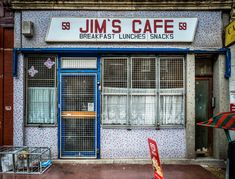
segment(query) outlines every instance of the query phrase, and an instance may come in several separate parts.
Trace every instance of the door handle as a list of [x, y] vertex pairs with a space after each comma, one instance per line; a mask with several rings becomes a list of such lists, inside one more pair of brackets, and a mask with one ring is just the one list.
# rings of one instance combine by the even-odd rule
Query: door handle
[[12, 107], [10, 106], [5, 106], [5, 110], [7, 111], [11, 111], [12, 109]]

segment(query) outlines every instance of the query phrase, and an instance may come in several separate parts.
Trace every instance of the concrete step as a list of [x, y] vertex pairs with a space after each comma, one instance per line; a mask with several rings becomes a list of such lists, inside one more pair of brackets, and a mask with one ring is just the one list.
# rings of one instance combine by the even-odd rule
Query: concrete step
[[[151, 164], [151, 160], [149, 159], [61, 159], [57, 160], [53, 160], [54, 163], [65, 163], [84, 164]], [[187, 165], [206, 165], [220, 167], [222, 168], [225, 167], [225, 162], [226, 161], [217, 159], [211, 158], [199, 158], [195, 159], [162, 159], [161, 162], [163, 164], [169, 164], [182, 165], [180, 164]]]

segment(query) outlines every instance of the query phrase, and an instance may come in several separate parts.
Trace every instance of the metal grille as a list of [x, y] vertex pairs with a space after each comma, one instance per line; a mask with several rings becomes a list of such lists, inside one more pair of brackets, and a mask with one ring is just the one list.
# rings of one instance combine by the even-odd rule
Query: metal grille
[[5, 146], [1, 146], [0, 149], [1, 162], [0, 163], [0, 172], [12, 173], [33, 174], [40, 174], [47, 170], [51, 165], [51, 153], [49, 148], [47, 147], [21, 147]]
[[95, 145], [95, 128], [94, 119], [88, 119], [84, 118], [79, 119], [75, 118], [63, 118], [62, 121], [62, 137], [63, 135], [62, 140], [64, 143], [64, 152], [83, 152], [94, 151]]
[[160, 124], [163, 125], [183, 125], [184, 123], [184, 80], [185, 73], [184, 66], [184, 58], [180, 57], [161, 57], [160, 60], [160, 87], [159, 92], [160, 98], [160, 105], [159, 103], [160, 109]]
[[61, 79], [61, 130], [62, 157], [67, 157], [72, 155], [74, 157], [85, 157], [93, 152], [93, 158], [95, 154], [94, 154], [96, 146], [96, 133], [95, 135], [96, 127], [96, 101], [95, 80], [95, 76], [83, 75], [70, 75], [68, 76], [62, 76]]
[[78, 69], [96, 69], [97, 67], [97, 58], [95, 57], [62, 57], [61, 60], [61, 68]]
[[106, 87], [125, 88], [127, 88], [127, 58], [105, 58], [103, 62], [103, 86]]
[[178, 124], [182, 125], [184, 120], [184, 58], [180, 57], [162, 57], [158, 58], [154, 57], [140, 57], [120, 58], [116, 58], [103, 58], [102, 61], [103, 66], [102, 77], [102, 121], [104, 125], [118, 125], [147, 126], [153, 126], [158, 124], [165, 125], [173, 125]]
[[183, 77], [184, 71], [183, 58], [160, 58], [160, 87], [161, 89], [166, 88], [183, 88], [184, 86], [184, 75]]
[[103, 122], [105, 124], [109, 124], [120, 125], [127, 124], [127, 116], [128, 112], [127, 107], [128, 98], [127, 97], [128, 93], [127, 86], [127, 76], [128, 78], [127, 69], [127, 58], [105, 58], [102, 62], [103, 69], [102, 76], [102, 99], [103, 101], [102, 106], [103, 114], [102, 112]]
[[51, 153], [49, 148], [47, 147], [26, 147], [21, 151], [17, 153], [16, 158], [16, 166], [15, 164], [16, 173], [29, 174], [41, 174], [47, 170], [51, 165]]
[[128, 122], [132, 125], [154, 125], [155, 123], [156, 115], [155, 117], [156, 111], [156, 58], [152, 57], [134, 57], [132, 58], [131, 59], [131, 77], [130, 100], [130, 122]]
[[131, 82], [132, 80], [131, 87], [132, 88], [147, 88], [147, 89], [151, 88], [155, 89], [156, 87], [156, 79], [155, 62], [156, 62], [155, 58], [145, 58], [141, 57], [138, 58], [134, 57], [136, 58], [132, 58], [131, 62], [132, 72], [131, 77], [132, 75]]
[[50, 56], [29, 56], [25, 64], [26, 86], [26, 97], [27, 101], [26, 105], [27, 119], [27, 124], [54, 124], [56, 116], [56, 57]]
[[[55, 87], [55, 78], [56, 66], [55, 64], [50, 68], [48, 68], [45, 64], [45, 63], [49, 58], [53, 64], [53, 62], [55, 63], [56, 61], [55, 57], [41, 56], [43, 57], [28, 57], [27, 63], [26, 64], [27, 82], [28, 87]], [[30, 69], [34, 69], [34, 73], [36, 74], [32, 75], [33, 73], [30, 73]], [[31, 71], [33, 72], [33, 70]]]

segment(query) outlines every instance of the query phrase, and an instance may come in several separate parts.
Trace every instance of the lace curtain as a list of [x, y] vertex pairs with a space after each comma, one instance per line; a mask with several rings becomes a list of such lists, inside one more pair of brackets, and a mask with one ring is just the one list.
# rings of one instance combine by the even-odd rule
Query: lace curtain
[[131, 96], [131, 118], [131, 124], [136, 125], [153, 125], [157, 122], [155, 122], [156, 117], [155, 116], [156, 112], [155, 101], [155, 96]]
[[184, 107], [183, 102], [184, 104], [183, 96], [181, 95], [167, 95], [165, 96], [160, 96], [160, 120], [162, 125], [166, 125], [173, 124], [171, 125], [179, 124], [183, 124], [184, 118]]
[[103, 102], [104, 106], [103, 107], [103, 123], [108, 124], [127, 124], [127, 96], [105, 96]]
[[56, 99], [56, 88], [48, 87], [47, 88], [43, 87], [29, 87], [28, 90], [28, 109], [27, 107], [28, 113], [28, 123], [43, 123], [50, 124], [54, 123], [55, 119]]
[[[104, 88], [105, 94], [107, 94], [103, 96], [103, 124], [118, 124], [122, 125], [128, 123], [128, 117], [130, 118], [130, 125], [148, 125], [152, 126], [156, 124], [157, 114], [157, 103], [156, 96], [154, 95], [155, 91], [154, 90], [138, 89], [132, 90], [133, 94], [129, 96], [130, 103], [128, 104], [127, 94], [125, 89], [111, 88]], [[183, 124], [184, 118], [184, 105], [183, 95], [165, 95], [167, 96], [160, 95], [160, 123], [163, 125], [168, 125]], [[129, 106], [130, 117], [127, 111], [127, 110]], [[148, 95], [144, 95], [145, 92]]]

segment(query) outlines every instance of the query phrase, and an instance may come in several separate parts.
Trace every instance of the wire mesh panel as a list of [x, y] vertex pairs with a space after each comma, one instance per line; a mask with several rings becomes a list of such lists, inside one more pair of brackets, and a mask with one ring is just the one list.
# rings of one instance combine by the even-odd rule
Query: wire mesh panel
[[130, 123], [133, 125], [153, 125], [155, 124], [156, 116], [156, 81], [156, 58], [152, 57], [135, 57], [131, 58], [131, 75], [130, 102], [131, 100], [130, 109]]
[[183, 88], [184, 86], [184, 67], [183, 63], [184, 63], [182, 56], [181, 58], [168, 58], [164, 57], [166, 58], [160, 58], [160, 87], [161, 89], [174, 88]]
[[93, 69], [97, 68], [97, 58], [95, 57], [62, 57], [61, 60], [61, 68], [78, 69]]
[[127, 58], [106, 58], [104, 59], [103, 60], [103, 86], [111, 88], [111, 87], [119, 89], [120, 88], [127, 88]]
[[12, 172], [16, 172], [16, 162], [15, 162], [17, 159], [16, 154], [24, 149], [24, 147], [20, 147], [6, 146], [0, 146], [0, 160], [1, 158], [0, 165], [0, 172], [6, 172], [10, 173]]
[[143, 89], [155, 89], [156, 87], [156, 63], [156, 58], [148, 57], [133, 57], [131, 60], [131, 64], [132, 70], [131, 79], [132, 83], [131, 86], [132, 88]]
[[21, 151], [17, 153], [15, 162], [16, 172], [16, 173], [29, 174], [40, 174], [46, 171], [52, 164], [51, 157], [51, 153], [49, 148], [47, 147], [26, 147]]
[[84, 75], [81, 74], [77, 75], [62, 75], [61, 78], [61, 157], [95, 157], [96, 155], [95, 151], [96, 147], [96, 88], [95, 90], [96, 82], [96, 76], [92, 75]]
[[34, 57], [28, 57], [26, 67], [27, 71], [28, 69], [27, 73], [28, 83], [27, 81], [28, 87], [54, 87], [55, 85], [55, 57], [46, 57], [42, 56], [36, 57], [32, 56]]
[[1, 146], [0, 149], [0, 160], [1, 158], [0, 167], [0, 172], [14, 173], [31, 174], [40, 174], [44, 172], [52, 165], [50, 148], [46, 147], [21, 147], [5, 146]]
[[180, 57], [170, 58], [172, 57], [161, 57], [160, 60], [160, 90], [159, 88], [160, 96], [160, 121], [161, 125], [183, 125], [184, 123], [184, 80], [185, 73], [184, 66], [184, 58]]
[[107, 124], [120, 125], [127, 124], [127, 116], [128, 111], [127, 107], [128, 99], [127, 94], [128, 96], [128, 80], [127, 65], [128, 67], [127, 58], [104, 58], [102, 62], [103, 69], [102, 78], [102, 114], [103, 124]]
[[185, 82], [184, 57], [146, 57], [140, 56], [138, 57], [124, 57], [120, 58], [116, 57], [106, 57], [102, 59], [102, 121], [103, 125], [117, 125], [140, 126], [176, 125], [183, 125], [184, 119], [184, 90]]
[[27, 124], [54, 124], [56, 115], [56, 58], [51, 56], [39, 56], [37, 57], [33, 56], [27, 58], [27, 62], [25, 66], [26, 68], [26, 91], [27, 97], [26, 95], [27, 103]]

